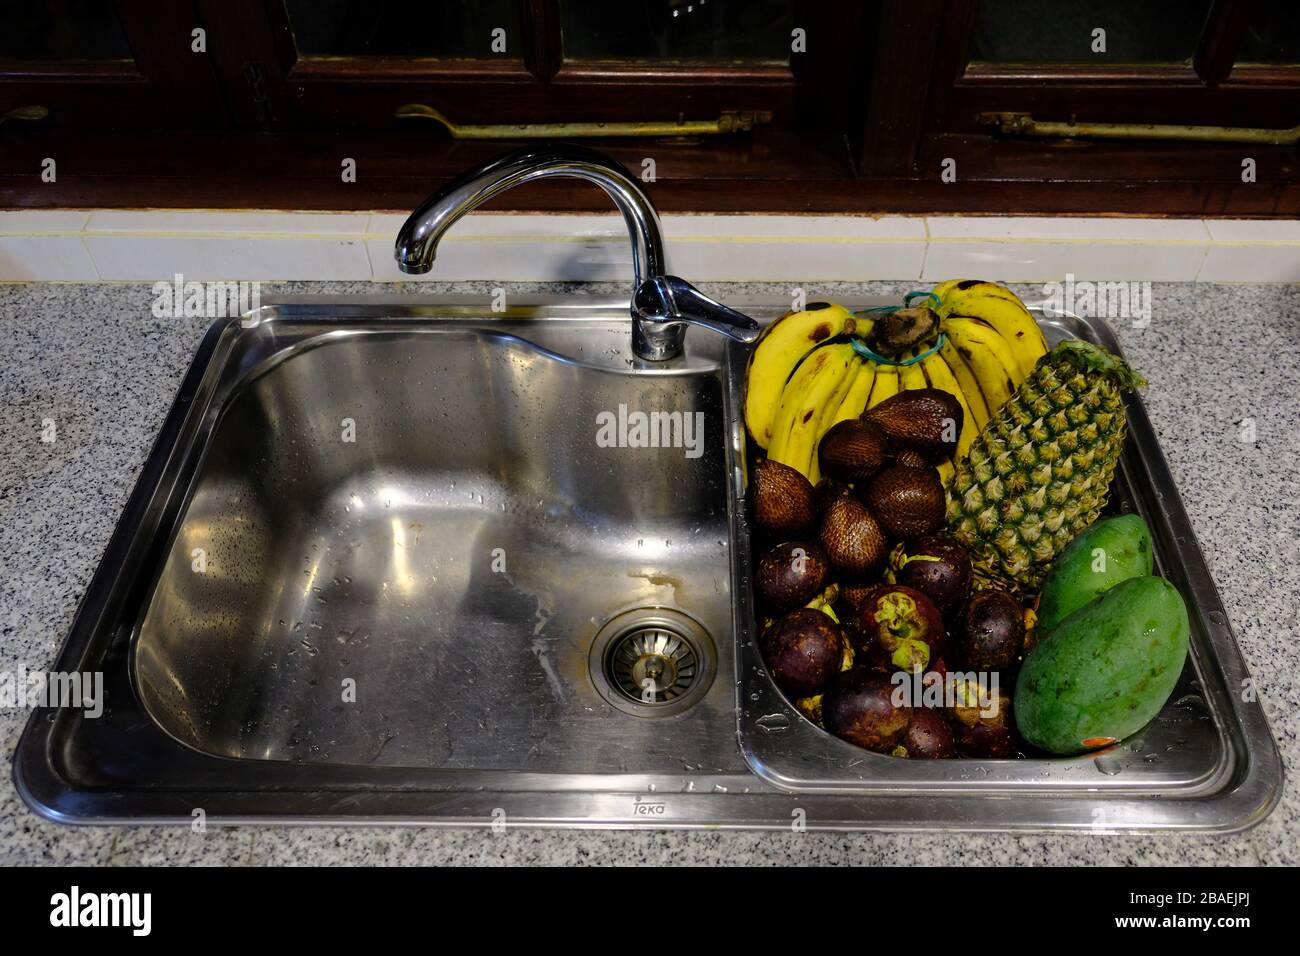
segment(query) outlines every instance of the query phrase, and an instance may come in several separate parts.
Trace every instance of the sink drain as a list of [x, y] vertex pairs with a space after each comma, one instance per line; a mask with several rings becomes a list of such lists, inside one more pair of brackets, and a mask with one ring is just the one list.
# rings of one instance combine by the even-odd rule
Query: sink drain
[[687, 710], [706, 693], [716, 673], [716, 654], [711, 638], [698, 622], [682, 613], [667, 608], [643, 608], [623, 613], [608, 622], [598, 633], [589, 654], [589, 668], [597, 689], [608, 703], [625, 713], [646, 717], [671, 716]]

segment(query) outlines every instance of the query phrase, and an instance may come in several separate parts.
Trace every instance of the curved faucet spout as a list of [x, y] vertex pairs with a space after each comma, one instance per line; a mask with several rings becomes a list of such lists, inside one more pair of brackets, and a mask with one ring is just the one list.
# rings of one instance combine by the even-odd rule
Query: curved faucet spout
[[[564, 143], [520, 149], [471, 169], [428, 198], [408, 217], [396, 239], [395, 258], [402, 273], [425, 274], [432, 268], [438, 242], [454, 222], [487, 201], [519, 185], [549, 177], [571, 177], [600, 185], [622, 214], [632, 243], [634, 282], [631, 307], [633, 350], [638, 357], [655, 362], [673, 358], [682, 352], [686, 324], [696, 324], [733, 334], [748, 319], [707, 299], [679, 279], [671, 280], [694, 293], [697, 299], [681, 292], [665, 297], [663, 284], [650, 285], [665, 275], [666, 267], [662, 230], [656, 211], [633, 177], [620, 163], [593, 149]], [[663, 311], [673, 301], [692, 301], [693, 307], [676, 314]], [[702, 309], [699, 300], [716, 307], [717, 311]], [[638, 305], [655, 304], [643, 312]]]

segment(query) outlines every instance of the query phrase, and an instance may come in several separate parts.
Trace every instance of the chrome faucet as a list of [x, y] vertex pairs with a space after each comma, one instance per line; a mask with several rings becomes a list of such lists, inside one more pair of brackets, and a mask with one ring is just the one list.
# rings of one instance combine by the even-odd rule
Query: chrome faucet
[[761, 327], [751, 318], [714, 301], [680, 278], [666, 274], [664, 244], [658, 216], [646, 195], [622, 165], [598, 151], [576, 145], [558, 144], [520, 149], [467, 171], [424, 201], [406, 220], [396, 239], [395, 258], [402, 273], [421, 274], [431, 271], [438, 241], [456, 220], [489, 200], [521, 184], [549, 177], [574, 177], [600, 185], [622, 214], [632, 242], [634, 282], [631, 304], [633, 353], [643, 360], [662, 361], [681, 355], [686, 325], [699, 325], [745, 343], [756, 340]]

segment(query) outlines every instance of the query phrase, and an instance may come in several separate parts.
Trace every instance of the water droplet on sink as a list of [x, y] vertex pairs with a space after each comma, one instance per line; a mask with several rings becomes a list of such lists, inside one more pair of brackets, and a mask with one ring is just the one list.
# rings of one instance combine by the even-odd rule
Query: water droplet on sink
[[757, 726], [770, 733], [779, 732], [789, 728], [789, 719], [784, 713], [774, 713], [758, 718], [756, 721]]
[[1094, 759], [1094, 764], [1097, 770], [1106, 775], [1116, 775], [1121, 772], [1122, 766], [1117, 759], [1109, 755], [1102, 755]]

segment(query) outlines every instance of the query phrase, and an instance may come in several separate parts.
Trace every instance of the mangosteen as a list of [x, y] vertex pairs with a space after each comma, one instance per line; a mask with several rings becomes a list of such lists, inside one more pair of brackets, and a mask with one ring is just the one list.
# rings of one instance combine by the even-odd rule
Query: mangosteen
[[840, 668], [843, 658], [845, 639], [841, 628], [830, 616], [820, 610], [802, 608], [791, 612], [776, 621], [764, 634], [762, 650], [765, 662], [777, 686], [794, 700], [816, 694]]
[[967, 675], [953, 675], [952, 683], [953, 705], [950, 709], [950, 715], [958, 725], [970, 727], [980, 724], [988, 726], [1011, 725], [1012, 701], [1010, 695], [1000, 688], [1000, 680], [987, 680], [982, 677]]
[[970, 592], [972, 577], [972, 566], [969, 553], [955, 538], [947, 534], [937, 533], [921, 536], [896, 546], [891, 553], [889, 565], [889, 577], [891, 581], [914, 588], [929, 597], [946, 620], [962, 606]]
[[954, 734], [949, 724], [938, 711], [927, 707], [914, 707], [909, 725], [900, 744], [908, 757], [922, 759], [947, 759], [956, 755]]
[[944, 632], [941, 615], [932, 602], [921, 592], [903, 585], [882, 584], [875, 587], [862, 599], [848, 623], [847, 632], [862, 665], [884, 673], [898, 669], [910, 672], [926, 670], [931, 661], [941, 657], [944, 651]]
[[856, 667], [833, 676], [827, 686], [822, 698], [822, 716], [825, 729], [844, 740], [871, 751], [887, 754], [901, 740], [910, 722], [912, 708], [896, 701], [896, 687], [888, 678], [861, 668]]
[[974, 757], [978, 760], [1009, 760], [1017, 755], [1021, 749], [1021, 743], [1012, 723], [976, 723], [969, 727], [964, 724], [957, 724], [957, 751], [964, 757]]
[[795, 541], [778, 545], [761, 554], [755, 573], [755, 586], [761, 602], [772, 612], [778, 613], [805, 605], [820, 593], [825, 584], [830, 568], [825, 552], [816, 543]]
[[998, 589], [975, 591], [969, 598], [954, 628], [962, 660], [968, 669], [990, 673], [1008, 671], [1015, 666], [1023, 650], [1025, 638], [1025, 617], [1023, 607], [1009, 594]]

